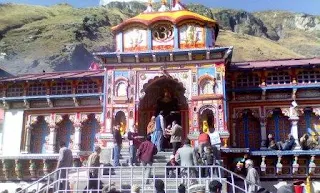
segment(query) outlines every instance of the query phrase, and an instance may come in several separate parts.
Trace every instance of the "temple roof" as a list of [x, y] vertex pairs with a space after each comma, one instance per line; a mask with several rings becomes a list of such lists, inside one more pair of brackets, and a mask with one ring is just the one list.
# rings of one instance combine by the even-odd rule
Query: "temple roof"
[[201, 15], [190, 11], [188, 10], [180, 10], [176, 11], [156, 12], [150, 12], [142, 13], [132, 18], [126, 20], [120, 24], [111, 28], [114, 31], [118, 31], [122, 29], [126, 26], [130, 24], [139, 23], [148, 26], [158, 21], [162, 21], [166, 20], [171, 22], [174, 24], [178, 24], [183, 21], [188, 20], [194, 20], [208, 24], [217, 25], [217, 21]]
[[307, 65], [313, 66], [315, 65], [320, 66], [320, 58], [300, 58], [298, 59], [287, 59], [269, 60], [253, 61], [243, 62], [239, 62], [231, 63], [230, 68], [230, 70], [243, 70], [256, 69], [273, 68], [290, 67], [309, 66]]
[[93, 70], [91, 71], [76, 71], [56, 72], [41, 73], [35, 74], [23, 74], [16, 76], [8, 77], [4, 78], [0, 78], [0, 82], [19, 81], [39, 80], [43, 80], [62, 79], [69, 79], [84, 78], [99, 77], [103, 77], [104, 71], [105, 70]]

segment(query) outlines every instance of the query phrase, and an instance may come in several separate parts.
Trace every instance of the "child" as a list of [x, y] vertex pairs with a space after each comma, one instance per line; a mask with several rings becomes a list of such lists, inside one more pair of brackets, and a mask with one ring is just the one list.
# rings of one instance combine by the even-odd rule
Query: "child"
[[205, 177], [210, 177], [211, 175], [211, 168], [210, 166], [215, 165], [215, 158], [213, 152], [213, 150], [211, 146], [206, 146], [204, 155], [203, 156], [204, 164], [205, 166], [209, 166], [210, 167], [205, 168]]

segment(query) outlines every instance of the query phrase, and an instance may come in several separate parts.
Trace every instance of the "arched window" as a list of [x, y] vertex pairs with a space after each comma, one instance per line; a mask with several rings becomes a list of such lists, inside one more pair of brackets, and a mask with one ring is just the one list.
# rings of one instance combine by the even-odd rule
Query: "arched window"
[[45, 121], [44, 117], [41, 116], [36, 119], [38, 119], [36, 123], [31, 131], [31, 135], [30, 152], [33, 153], [46, 153], [47, 149], [47, 146], [49, 142], [49, 135], [50, 131], [48, 125], [49, 124]]
[[202, 95], [203, 94], [213, 94], [214, 92], [214, 86], [213, 82], [209, 80], [204, 80], [206, 81], [203, 81], [201, 88]]
[[118, 97], [122, 97], [127, 96], [127, 85], [126, 83], [121, 81], [121, 83], [120, 81], [117, 85], [117, 93], [116, 93]]
[[259, 120], [255, 117], [253, 116], [251, 111], [246, 111], [248, 112], [244, 112], [242, 116], [237, 119], [237, 133], [235, 133], [237, 142], [237, 146], [243, 148], [258, 149], [260, 148], [261, 140], [261, 135], [260, 124]]
[[291, 82], [290, 77], [290, 75], [286, 72], [281, 71], [279, 72], [275, 72], [269, 73], [267, 79], [266, 83], [267, 85], [280, 84], [289, 84]]
[[260, 82], [260, 79], [258, 75], [251, 73], [244, 73], [242, 74], [237, 77], [236, 84], [237, 87], [248, 87], [259, 86]]
[[71, 83], [67, 82], [58, 82], [54, 83], [54, 84], [51, 89], [51, 94], [54, 95], [72, 94], [72, 87]]
[[10, 86], [7, 90], [7, 97], [14, 97], [23, 96], [23, 86], [21, 85], [14, 85]]
[[46, 88], [44, 84], [40, 83], [37, 83], [30, 85], [28, 89], [28, 95], [31, 96], [35, 96], [46, 95]]
[[320, 82], [320, 71], [305, 70], [300, 72], [299, 71], [297, 78], [298, 83], [315, 83]]
[[93, 93], [98, 93], [98, 86], [96, 82], [92, 81], [81, 81], [83, 82], [79, 82], [77, 88], [77, 92], [78, 94]]

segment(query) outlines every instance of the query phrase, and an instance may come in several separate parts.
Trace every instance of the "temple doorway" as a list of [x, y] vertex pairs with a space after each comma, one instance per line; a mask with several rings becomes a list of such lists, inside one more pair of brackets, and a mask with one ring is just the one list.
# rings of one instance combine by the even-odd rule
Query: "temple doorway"
[[200, 118], [200, 123], [201, 123], [200, 127], [202, 131], [207, 133], [212, 132], [214, 131], [215, 125], [215, 118], [214, 113], [212, 109], [205, 109], [202, 113], [201, 111]]
[[[144, 87], [145, 96], [141, 100], [139, 104], [139, 115], [138, 113], [139, 126], [138, 126], [140, 134], [147, 135], [146, 129], [149, 122], [152, 116], [157, 116], [161, 110], [163, 112], [165, 120], [165, 126], [171, 125], [172, 121], [176, 120], [183, 128], [183, 138], [187, 135], [189, 128], [188, 109], [188, 105], [186, 97], [184, 95], [185, 89], [181, 83], [174, 79], [170, 77], [163, 76], [161, 77], [157, 77], [147, 83]], [[169, 135], [164, 145], [165, 149], [170, 147], [169, 138]]]
[[127, 129], [127, 124], [126, 124], [127, 122], [125, 113], [122, 111], [118, 111], [115, 116], [114, 121], [115, 124], [113, 125], [119, 125], [120, 127], [120, 132], [122, 136], [127, 132], [126, 127]]

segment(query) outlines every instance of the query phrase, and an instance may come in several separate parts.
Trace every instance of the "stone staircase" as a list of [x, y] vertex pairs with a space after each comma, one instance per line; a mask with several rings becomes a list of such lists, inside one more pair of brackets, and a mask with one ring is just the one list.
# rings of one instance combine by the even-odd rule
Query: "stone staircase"
[[[123, 148], [121, 151], [120, 163], [123, 167], [116, 167], [112, 168], [110, 173], [110, 168], [101, 169], [101, 172], [105, 174], [100, 176], [100, 180], [104, 183], [104, 186], [110, 186], [122, 192], [130, 192], [131, 186], [134, 184], [139, 186], [142, 188], [142, 192], [154, 192], [154, 179], [161, 179], [164, 181], [167, 193], [177, 193], [177, 188], [184, 180], [180, 178], [166, 178], [166, 170], [165, 168], [166, 164], [169, 160], [170, 155], [172, 155], [172, 151], [160, 152], [154, 157], [153, 169], [151, 170], [151, 174], [150, 183], [146, 184], [143, 177], [145, 169], [138, 162], [137, 166], [132, 167], [128, 166], [129, 156], [129, 152], [128, 148]], [[68, 176], [68, 180], [71, 186], [72, 192], [83, 192], [88, 182], [88, 168], [71, 168]], [[223, 177], [228, 175], [222, 174], [221, 179], [213, 175], [211, 179], [207, 178], [202, 178], [200, 177], [196, 179], [197, 183], [208, 185], [210, 181], [214, 179], [221, 180], [223, 185], [224, 192], [230, 192], [226, 190], [232, 190], [232, 185], [227, 185], [227, 179]], [[48, 178], [53, 180], [56, 173], [53, 173], [48, 176], [43, 178], [33, 184], [37, 187], [39, 183], [46, 182]], [[50, 188], [55, 184], [51, 184], [52, 183], [57, 183], [57, 181], [50, 181]], [[186, 184], [188, 184], [186, 188], [191, 184], [191, 180], [184, 182]], [[26, 192], [33, 191], [33, 188], [27, 188]], [[45, 191], [37, 191], [40, 192], [47, 192]], [[238, 192], [244, 192], [242, 191], [235, 191]]]
[[[168, 161], [169, 161], [170, 157], [173, 153], [172, 154], [172, 150], [168, 149], [163, 152], [158, 152], [154, 157], [154, 166], [165, 166]], [[127, 148], [123, 148], [121, 149], [120, 158], [120, 164], [123, 166], [128, 166], [130, 156], [129, 155], [129, 149]], [[113, 161], [112, 159], [112, 163], [113, 165]], [[139, 163], [136, 165], [140, 165]]]
[[[108, 185], [110, 184], [118, 190], [120, 190], [120, 188], [122, 192], [130, 192], [130, 184], [136, 184], [143, 188], [143, 192], [153, 192], [154, 184], [154, 179], [150, 179], [150, 184], [146, 184], [142, 182], [143, 174], [140, 163], [137, 163], [137, 167], [128, 167], [129, 159], [129, 148], [122, 148], [121, 151], [120, 162], [121, 166], [128, 166], [120, 169], [122, 170], [113, 171], [110, 179], [108, 174], [103, 176], [107, 178], [112, 180], [102, 180], [104, 184]], [[153, 165], [155, 167], [154, 171], [151, 171], [151, 175], [158, 179], [161, 178], [165, 183], [167, 192], [177, 193], [177, 186], [184, 181], [179, 178], [166, 178], [166, 172], [165, 167], [167, 162], [169, 161], [172, 154], [172, 150], [168, 149], [163, 152], [158, 152], [154, 157], [154, 161]], [[204, 178], [198, 178], [197, 181], [198, 183], [207, 184], [209, 183], [210, 179]]]
[[[153, 192], [154, 184], [152, 179], [150, 179], [150, 183], [148, 184], [143, 183], [142, 178], [143, 180], [143, 172], [141, 168], [141, 163], [137, 163], [136, 166], [132, 167], [128, 166], [130, 156], [129, 155], [129, 148], [122, 148], [120, 155], [120, 165], [123, 166], [122, 169], [117, 169], [111, 172], [111, 174], [107, 173], [102, 176], [102, 182], [106, 185], [111, 185], [118, 190], [120, 190], [123, 192], [130, 192], [131, 184], [135, 184], [143, 188], [143, 192]], [[155, 166], [154, 171], [151, 171], [151, 176], [154, 176], [156, 178], [162, 178], [166, 185], [167, 189], [170, 189], [166, 192], [176, 192], [176, 183], [179, 185], [182, 181], [179, 179], [166, 179], [166, 172], [165, 168], [166, 164], [169, 160], [172, 153], [171, 149], [164, 152], [158, 152], [154, 157], [154, 161], [153, 166]], [[78, 185], [78, 188], [85, 187], [86, 185], [80, 182]], [[111, 158], [111, 164], [113, 164], [113, 160]], [[111, 176], [111, 178], [108, 177]]]

